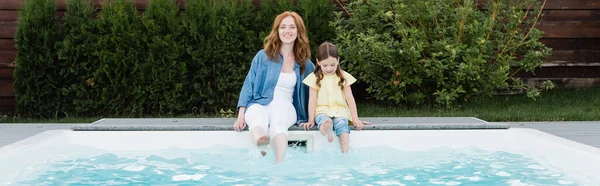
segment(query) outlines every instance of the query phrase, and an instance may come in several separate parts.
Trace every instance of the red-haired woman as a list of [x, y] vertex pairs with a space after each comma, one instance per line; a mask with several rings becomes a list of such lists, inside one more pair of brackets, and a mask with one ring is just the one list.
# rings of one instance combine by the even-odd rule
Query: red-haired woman
[[[268, 145], [271, 141], [275, 154], [275, 163], [282, 161], [288, 144], [287, 139], [288, 128], [295, 124], [307, 122], [308, 118], [307, 110], [309, 87], [301, 82], [306, 76], [314, 71], [315, 67], [310, 58], [310, 48], [306, 28], [301, 17], [296, 12], [284, 12], [276, 17], [270, 33], [264, 40], [264, 48], [255, 55], [243, 85], [237, 106], [239, 112], [238, 118], [233, 127], [236, 131], [241, 132], [248, 124], [253, 142], [259, 147]], [[265, 155], [265, 151], [260, 152]]]

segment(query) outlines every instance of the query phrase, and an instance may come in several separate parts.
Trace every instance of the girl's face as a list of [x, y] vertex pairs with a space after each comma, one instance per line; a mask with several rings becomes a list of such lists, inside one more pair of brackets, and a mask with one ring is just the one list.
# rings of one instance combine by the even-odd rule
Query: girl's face
[[324, 60], [318, 61], [317, 62], [318, 64], [322, 70], [323, 74], [327, 75], [331, 75], [335, 73], [338, 67], [339, 63], [339, 59], [332, 57], [330, 57]]
[[279, 26], [279, 30], [278, 31], [280, 40], [284, 43], [288, 44], [292, 43], [296, 40], [297, 36], [297, 28], [293, 17], [291, 16], [287, 16], [289, 17], [284, 18]]

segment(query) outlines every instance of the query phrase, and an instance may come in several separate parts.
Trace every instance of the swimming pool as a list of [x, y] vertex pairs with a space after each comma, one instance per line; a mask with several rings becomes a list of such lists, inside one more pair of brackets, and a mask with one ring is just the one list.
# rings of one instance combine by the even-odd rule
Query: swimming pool
[[10, 145], [0, 148], [0, 185], [50, 185], [89, 184], [93, 185], [146, 184], [188, 184], [303, 185], [312, 184], [341, 185], [345, 184], [400, 185], [599, 185], [600, 179], [600, 149], [578, 143], [531, 129], [519, 128], [484, 130], [379, 130], [351, 131], [350, 154], [340, 155], [337, 143], [328, 143], [317, 131], [290, 131], [290, 140], [303, 141], [306, 146], [289, 148], [284, 164], [273, 165], [272, 153], [262, 158], [248, 140], [248, 132], [238, 133], [231, 131], [82, 131], [60, 130], [48, 131]]

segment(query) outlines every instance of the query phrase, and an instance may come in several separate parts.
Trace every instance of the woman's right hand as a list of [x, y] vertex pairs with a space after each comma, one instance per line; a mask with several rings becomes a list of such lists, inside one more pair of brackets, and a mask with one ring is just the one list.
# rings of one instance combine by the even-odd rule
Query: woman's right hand
[[242, 132], [243, 130], [246, 126], [245, 118], [243, 117], [238, 117], [238, 119], [236, 121], [233, 126], [234, 130], [238, 132]]

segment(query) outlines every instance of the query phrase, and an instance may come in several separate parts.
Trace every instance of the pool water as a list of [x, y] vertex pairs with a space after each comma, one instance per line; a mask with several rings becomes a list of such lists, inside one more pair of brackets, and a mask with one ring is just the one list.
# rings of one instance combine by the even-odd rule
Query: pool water
[[25, 171], [10, 185], [166, 185], [318, 185], [483, 185], [578, 185], [577, 182], [560, 172], [524, 156], [500, 151], [493, 152], [472, 148], [438, 148], [427, 151], [404, 151], [384, 146], [356, 149], [352, 149], [348, 154], [342, 155], [336, 147], [307, 153], [305, 148], [297, 147], [289, 148], [284, 163], [274, 164], [273, 152], [269, 152], [266, 157], [261, 157], [256, 149], [233, 148], [224, 146], [216, 146], [205, 149], [182, 149], [178, 148], [168, 149], [158, 152], [137, 152], [133, 153], [113, 152], [104, 152], [84, 157], [73, 157], [65, 154], [57, 155], [49, 160], [28, 167], [29, 171]]

